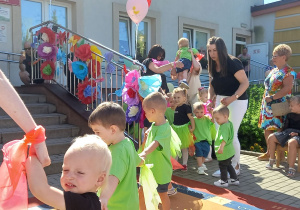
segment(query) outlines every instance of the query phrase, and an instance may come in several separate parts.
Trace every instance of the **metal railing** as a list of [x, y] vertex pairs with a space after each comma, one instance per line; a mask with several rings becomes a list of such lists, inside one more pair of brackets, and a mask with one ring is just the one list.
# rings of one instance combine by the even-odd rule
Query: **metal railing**
[[[35, 48], [43, 43], [42, 36], [43, 35], [32, 32], [38, 30], [42, 27], [47, 27], [51, 29], [55, 29], [56, 36], [61, 32], [65, 32], [64, 39], [62, 43], [58, 41], [54, 44], [66, 57], [65, 61], [62, 60], [56, 61], [56, 69], [54, 77], [50, 83], [54, 82], [60, 85], [67, 90], [78, 99], [78, 95], [76, 89], [83, 80], [77, 78], [73, 72], [69, 71], [70, 67], [68, 61], [74, 61], [75, 57], [74, 50], [76, 47], [72, 43], [75, 35], [79, 42], [83, 42], [87, 44], [96, 46], [99, 51], [95, 52], [92, 51], [93, 59], [90, 59], [87, 65], [90, 66], [89, 73], [85, 79], [87, 78], [90, 82], [91, 87], [94, 87], [96, 82], [96, 88], [91, 88], [91, 99], [92, 103], [87, 104], [86, 110], [94, 109], [97, 105], [104, 101], [109, 101], [122, 102], [121, 97], [118, 97], [114, 92], [119, 88], [121, 88], [124, 82], [125, 75], [123, 67], [123, 60], [125, 59], [131, 62], [139, 68], [138, 71], [144, 70], [144, 66], [140, 63], [93, 40], [79, 34], [66, 28], [51, 21], [48, 21], [32, 27], [29, 29]], [[40, 58], [36, 50], [32, 49], [31, 53], [32, 61], [32, 67], [31, 80], [41, 78], [41, 74], [40, 69], [41, 65], [45, 60]], [[105, 53], [113, 53], [113, 58], [110, 62], [105, 58]], [[108, 65], [113, 65], [113, 72], [107, 72]], [[70, 40], [72, 36], [73, 40]]]
[[11, 57], [16, 56], [21, 56], [21, 54], [8, 52], [0, 51], [0, 54], [3, 54], [7, 56], [7, 58], [5, 59], [1, 59], [0, 57], [0, 61], [4, 62], [8, 62], [7, 74], [7, 78], [10, 78], [10, 63], [19, 63], [19, 60], [13, 60], [13, 58]]

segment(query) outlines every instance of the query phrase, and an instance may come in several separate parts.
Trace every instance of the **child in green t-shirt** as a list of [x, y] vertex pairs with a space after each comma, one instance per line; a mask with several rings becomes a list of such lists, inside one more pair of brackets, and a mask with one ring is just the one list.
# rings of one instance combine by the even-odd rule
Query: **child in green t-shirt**
[[[229, 116], [229, 109], [225, 106], [220, 105], [213, 110], [213, 117], [215, 121], [220, 125], [218, 129], [215, 141], [215, 148], [216, 154], [219, 164], [221, 175], [221, 180], [214, 182], [214, 185], [222, 187], [228, 187], [228, 184], [239, 185], [239, 180], [235, 171], [235, 170], [231, 164], [232, 157], [236, 154], [233, 145], [233, 134], [234, 136], [233, 124], [228, 120]], [[227, 171], [230, 175], [230, 179], [228, 181], [227, 175]]]
[[[164, 96], [159, 92], [149, 94], [144, 100], [143, 103], [143, 107], [146, 116], [150, 123], [152, 122], [147, 138], [144, 151], [140, 155], [141, 158], [144, 159], [146, 164], [153, 164], [153, 167], [151, 169], [154, 177], [158, 185], [157, 190], [162, 202], [162, 209], [170, 209], [170, 200], [167, 193], [168, 191], [168, 186], [171, 181], [172, 171], [172, 166], [170, 158], [171, 154], [170, 144], [171, 136], [171, 127], [165, 118], [165, 114], [167, 106], [167, 102]], [[146, 209], [143, 201], [143, 190], [144, 189], [140, 188], [140, 196], [141, 200], [140, 205], [140, 209]]]
[[177, 51], [175, 61], [177, 61], [178, 59], [183, 63], [184, 67], [180, 68], [177, 68], [176, 71], [178, 75], [178, 83], [180, 87], [187, 89], [189, 89], [189, 86], [187, 82], [187, 78], [188, 72], [190, 69], [192, 65], [192, 56], [193, 56], [200, 53], [199, 52], [198, 50], [194, 48], [190, 49], [189, 46], [189, 40], [186, 38], [180, 38], [178, 42], [178, 44], [179, 50]]
[[205, 164], [204, 163], [209, 153], [210, 149], [210, 145], [212, 144], [211, 131], [211, 126], [213, 126], [213, 122], [212, 121], [209, 117], [205, 115], [205, 110], [204, 103], [200, 102], [197, 102], [193, 104], [193, 110], [195, 117], [194, 116], [195, 124], [195, 129], [193, 132], [196, 138], [194, 142], [195, 150], [195, 155], [197, 160], [198, 168], [197, 173], [201, 175], [205, 174], [205, 170], [207, 170], [207, 168]]
[[101, 191], [100, 198], [102, 209], [117, 210], [122, 209], [135, 210], [139, 210], [139, 202], [136, 175], [136, 167], [142, 164], [143, 162], [137, 153], [131, 140], [125, 137], [124, 133], [126, 126], [126, 119], [125, 112], [119, 104], [111, 102], [104, 102], [99, 105], [92, 113], [89, 118], [88, 122], [95, 134], [101, 137], [104, 142], [108, 145], [112, 156], [112, 165], [110, 170], [110, 174], [108, 178], [108, 185]]

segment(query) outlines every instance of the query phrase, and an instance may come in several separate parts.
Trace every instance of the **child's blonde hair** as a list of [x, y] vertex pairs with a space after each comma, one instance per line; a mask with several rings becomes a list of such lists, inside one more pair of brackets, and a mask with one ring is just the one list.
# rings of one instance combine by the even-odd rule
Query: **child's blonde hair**
[[178, 42], [179, 49], [180, 48], [185, 47], [189, 47], [189, 40], [186, 38], [180, 38]]
[[228, 117], [229, 117], [229, 111], [228, 107], [221, 104], [222, 105], [220, 105], [213, 110], [213, 115], [217, 113], [224, 115]]
[[187, 89], [179, 87], [178, 87], [174, 89], [173, 92], [172, 96], [174, 96], [175, 93], [179, 93], [183, 94], [183, 96], [187, 98]]
[[146, 107], [150, 109], [157, 109], [163, 112], [164, 113], [166, 111], [167, 107], [167, 101], [165, 97], [164, 97], [162, 93], [158, 92], [154, 92], [145, 97], [143, 101], [143, 107]]
[[205, 87], [202, 87], [198, 88], [198, 94], [200, 98], [203, 94], [208, 94], [208, 89], [204, 88]]
[[112, 125], [116, 125], [120, 130], [121, 131], [125, 131], [126, 127], [126, 117], [125, 113], [123, 109], [119, 104], [112, 102], [104, 102], [100, 104], [99, 104], [97, 108], [93, 111], [89, 117], [88, 122], [88, 126], [99, 123], [100, 124], [106, 128], [110, 127]]
[[193, 109], [196, 110], [200, 110], [204, 109], [204, 103], [200, 102], [195, 102], [193, 105]]
[[77, 151], [83, 152], [87, 152], [94, 155], [92, 156], [97, 160], [99, 160], [99, 163], [98, 168], [96, 165], [95, 167], [99, 169], [99, 174], [104, 173], [105, 175], [105, 179], [103, 183], [102, 187], [106, 184], [109, 173], [111, 167], [112, 161], [111, 153], [107, 145], [99, 136], [91, 134], [90, 134], [85, 135], [80, 137], [77, 137], [73, 140], [71, 145], [67, 151], [68, 152], [79, 152]]
[[289, 101], [294, 101], [298, 104], [300, 104], [300, 95], [294, 95], [296, 96], [292, 96]]

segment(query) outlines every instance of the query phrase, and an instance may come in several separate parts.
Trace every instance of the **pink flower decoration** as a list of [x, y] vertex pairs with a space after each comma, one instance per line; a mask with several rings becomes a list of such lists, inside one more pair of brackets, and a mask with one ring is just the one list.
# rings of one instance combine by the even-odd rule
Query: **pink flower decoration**
[[92, 53], [90, 47], [90, 45], [88, 44], [84, 44], [82, 45], [75, 50], [75, 56], [79, 58], [80, 60], [85, 61], [86, 61], [92, 58]]
[[133, 70], [129, 72], [128, 72], [125, 77], [125, 87], [130, 88], [130, 87], [136, 90], [140, 89], [139, 88], [138, 80], [140, 76], [139, 72], [137, 70]]

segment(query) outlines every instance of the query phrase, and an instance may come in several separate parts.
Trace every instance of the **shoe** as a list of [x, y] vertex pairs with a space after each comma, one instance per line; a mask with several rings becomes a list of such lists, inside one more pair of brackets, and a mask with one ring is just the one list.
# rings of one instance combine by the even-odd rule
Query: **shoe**
[[188, 170], [187, 165], [182, 165], [183, 167], [183, 169], [181, 169], [182, 172], [186, 172]]
[[[213, 177], [217, 177], [218, 179], [221, 175], [220, 170], [215, 171], [212, 175]], [[230, 174], [228, 173], [227, 172], [227, 177], [230, 178]]]
[[205, 164], [203, 162], [202, 167], [204, 170], [208, 170]]
[[189, 89], [189, 86], [186, 81], [182, 81], [179, 86], [179, 87], [187, 89]]
[[271, 159], [270, 157], [268, 164], [266, 164], [266, 168], [271, 170], [272, 168], [273, 170], [273, 165], [276, 160], [277, 159]]
[[223, 180], [219, 180], [215, 182], [214, 183], [215, 186], [224, 187], [228, 187], [228, 182], [224, 182]]
[[295, 177], [296, 170], [293, 168], [289, 168], [288, 171], [287, 176], [293, 178], [291, 177]]
[[270, 155], [266, 153], [265, 153], [261, 155], [257, 158], [257, 159], [261, 161], [268, 161], [270, 157]]
[[197, 173], [200, 175], [205, 175], [206, 174], [203, 167], [198, 167]]
[[177, 188], [172, 187], [171, 189], [168, 189], [168, 193], [167, 191], [168, 196], [172, 196], [176, 194], [177, 194]]
[[238, 178], [236, 179], [231, 179], [231, 177], [228, 181], [228, 184], [231, 185], [239, 185], [239, 179]]
[[206, 158], [204, 162], [211, 162], [212, 160], [212, 158]]

